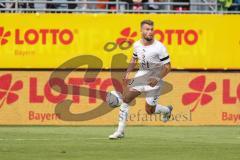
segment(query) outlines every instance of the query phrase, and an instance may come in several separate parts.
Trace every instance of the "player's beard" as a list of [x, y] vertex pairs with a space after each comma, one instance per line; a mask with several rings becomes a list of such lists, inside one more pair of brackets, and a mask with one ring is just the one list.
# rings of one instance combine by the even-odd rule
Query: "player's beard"
[[144, 38], [147, 42], [151, 42], [153, 39], [153, 37], [144, 37]]

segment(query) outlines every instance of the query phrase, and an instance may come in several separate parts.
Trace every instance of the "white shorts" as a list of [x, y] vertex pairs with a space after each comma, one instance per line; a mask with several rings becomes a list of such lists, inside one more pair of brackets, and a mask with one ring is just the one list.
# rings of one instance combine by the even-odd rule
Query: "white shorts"
[[159, 81], [156, 86], [152, 87], [149, 84], [148, 86], [148, 82], [149, 78], [154, 78], [154, 76], [152, 76], [152, 73], [148, 71], [141, 71], [141, 70], [137, 72], [134, 78], [129, 84], [129, 88], [135, 89], [136, 90], [142, 93], [145, 93], [146, 97], [146, 102], [151, 106], [156, 106], [157, 104], [158, 99], [161, 93], [162, 83], [163, 83], [162, 80]]

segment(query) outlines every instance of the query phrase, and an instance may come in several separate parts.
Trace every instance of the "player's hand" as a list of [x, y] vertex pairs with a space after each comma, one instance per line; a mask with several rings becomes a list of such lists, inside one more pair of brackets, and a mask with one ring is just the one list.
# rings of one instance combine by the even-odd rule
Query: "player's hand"
[[156, 86], [158, 82], [158, 80], [154, 78], [149, 78], [148, 82], [148, 86], [149, 85], [152, 87]]
[[122, 80], [124, 85], [127, 85], [129, 81], [129, 78], [126, 76], [124, 76]]

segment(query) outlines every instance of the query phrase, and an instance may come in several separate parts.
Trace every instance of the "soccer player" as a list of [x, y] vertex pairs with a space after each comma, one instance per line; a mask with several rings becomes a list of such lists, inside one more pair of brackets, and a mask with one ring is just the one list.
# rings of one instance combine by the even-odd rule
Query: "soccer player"
[[[149, 20], [145, 20], [141, 22], [141, 39], [137, 41], [133, 44], [133, 56], [125, 74], [123, 81], [124, 85], [128, 85], [128, 89], [123, 94], [123, 102], [120, 107], [119, 116], [119, 122], [117, 130], [113, 134], [109, 136], [109, 139], [116, 139], [124, 137], [124, 131], [126, 124], [127, 117], [129, 109], [128, 104], [134, 99], [142, 93], [145, 93], [146, 97], [145, 109], [148, 114], [162, 114], [162, 121], [167, 122], [170, 118], [173, 107], [171, 106], [163, 106], [156, 103], [160, 95], [160, 90], [163, 78], [169, 73], [171, 69], [170, 60], [169, 56], [165, 47], [162, 43], [154, 39], [154, 25], [153, 21]], [[129, 75], [132, 70], [133, 72], [138, 60], [140, 64], [139, 68], [133, 80], [129, 84]]]

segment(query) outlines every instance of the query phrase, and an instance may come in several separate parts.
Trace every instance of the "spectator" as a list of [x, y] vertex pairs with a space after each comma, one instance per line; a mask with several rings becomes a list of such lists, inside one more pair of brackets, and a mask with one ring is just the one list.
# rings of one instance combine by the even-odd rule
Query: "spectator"
[[133, 8], [132, 9], [136, 11], [142, 10], [143, 8], [142, 0], [133, 0]]
[[[117, 8], [121, 11], [119, 12], [125, 12], [126, 9], [132, 8], [133, 2], [133, 0], [119, 0], [119, 6], [118, 7], [120, 8]], [[116, 4], [108, 4], [108, 7], [107, 8], [112, 10], [116, 10], [117, 9]], [[109, 2], [116, 2], [116, 0], [109, 0]], [[126, 3], [123, 3], [124, 2]]]
[[[8, 10], [14, 9], [16, 5], [15, 6], [15, 2], [7, 2], [3, 3], [4, 2], [0, 3], [0, 8], [4, 8]], [[19, 2], [18, 5], [18, 7], [16, 7], [21, 9], [24, 8], [22, 9], [30, 8], [34, 8], [33, 3], [23, 3]], [[24, 10], [23, 12], [28, 12]], [[16, 12], [14, 11], [9, 11], [12, 12]], [[6, 11], [2, 11], [0, 12], [4, 12]], [[5, 12], [10, 12], [8, 11], [7, 11]]]
[[218, 10], [223, 11], [227, 11], [230, 7], [232, 4], [232, 0], [218, 0], [218, 1], [220, 5], [218, 6]]
[[79, 9], [86, 10], [87, 8], [88, 7], [86, 2], [88, 1], [86, 0], [76, 0], [83, 3], [78, 4], [77, 7]]
[[[47, 9], [56, 9], [57, 8], [57, 4], [51, 3], [47, 3], [46, 6]], [[54, 13], [54, 11], [49, 11], [52, 13]], [[49, 1], [53, 1], [51, 0], [46, 0]], [[48, 10], [47, 12], [49, 12]]]
[[[106, 7], [107, 9], [106, 4], [97, 4], [96, 7], [98, 9], [106, 9]], [[110, 0], [96, 0], [99, 2], [108, 2]]]
[[[5, 3], [0, 3], [0, 9], [3, 9], [5, 8]], [[1, 13], [4, 13], [6, 11], [2, 10], [1, 11]]]
[[[19, 2], [18, 4], [18, 8], [19, 8], [28, 9], [26, 8], [34, 9], [34, 3], [23, 3]], [[36, 12], [34, 11], [25, 11], [27, 10], [23, 11], [24, 13], [29, 12]], [[34, 0], [30, 0], [28, 1], [32, 1]]]
[[[68, 9], [76, 9], [77, 5], [78, 4], [72, 4], [74, 3], [70, 4], [69, 2], [68, 7]], [[77, 1], [75, 0], [67, 0], [70, 2]], [[72, 13], [72, 11], [69, 11], [69, 13]]]
[[190, 0], [190, 10], [193, 11], [210, 11], [217, 10], [216, 6], [217, 7], [216, 3], [218, 2], [215, 0], [206, 0], [204, 1], [206, 4], [208, 3], [212, 3], [212, 5], [193, 5], [191, 4], [196, 3], [201, 3], [205, 4], [203, 2], [203, 0]]
[[232, 6], [228, 9], [231, 11], [240, 11], [240, 0], [234, 0], [234, 2], [236, 6]]
[[[153, 10], [165, 10], [169, 7], [166, 5], [160, 5], [155, 3], [158, 2], [156, 3], [165, 2], [170, 2], [167, 0], [149, 0], [150, 4], [151, 3], [148, 7], [148, 9]], [[170, 10], [170, 7], [169, 8]]]
[[[5, 9], [9, 9], [8, 10], [15, 8], [15, 3], [13, 2], [6, 2], [5, 5]], [[8, 11], [11, 12], [16, 12], [14, 11]]]
[[[116, 5], [114, 4], [108, 4], [108, 9], [112, 10], [112, 11], [116, 10]], [[116, 0], [109, 0], [109, 2], [116, 2]]]
[[[49, 9], [54, 9], [57, 11], [49, 11], [52, 13], [56, 13], [54, 12], [58, 13], [67, 12], [63, 10], [66, 10], [68, 7], [67, 0], [58, 0], [58, 2], [60, 2], [59, 1], [63, 3], [51, 3], [47, 3], [46, 8]], [[51, 0], [46, 0], [49, 1], [53, 1]]]
[[129, 10], [129, 8], [132, 2], [132, 0], [121, 0], [121, 2], [125, 2], [126, 3], [121, 3], [119, 6], [119, 8], [121, 12], [125, 12], [125, 10]]
[[[69, 1], [73, 1], [84, 2], [82, 3], [76, 4], [78, 3], [74, 4], [68, 4], [68, 9], [76, 9], [76, 8], [84, 10], [89, 9], [96, 9], [97, 7], [97, 3], [87, 3], [88, 1], [91, 2], [89, 1], [94, 2], [95, 2], [98, 0], [67, 0]], [[69, 13], [71, 13], [70, 11]]]
[[138, 11], [145, 9], [147, 9], [147, 7], [145, 7], [144, 3], [148, 2], [148, 0], [132, 0], [132, 8], [130, 5], [130, 9], [132, 9]]
[[58, 13], [65, 12], [67, 12], [63, 10], [66, 10], [68, 7], [67, 0], [58, 0], [58, 2], [63, 2], [61, 3], [57, 3], [55, 4], [56, 8], [58, 11], [57, 10]]
[[[189, 10], [190, 6], [188, 5], [174, 5], [173, 8], [173, 10], [181, 11], [184, 10]], [[188, 0], [174, 0], [174, 2], [179, 2], [177, 3], [181, 2], [185, 2], [185, 3], [190, 1]]]
[[[33, 8], [38, 9], [36, 12], [40, 13], [38, 12], [46, 12], [43, 10], [46, 10], [47, 6], [48, 5], [50, 4], [46, 4], [47, 2], [47, 0], [43, 0], [46, 2], [44, 3], [33, 3]], [[34, 1], [35, 0], [33, 0], [33, 1]]]
[[[107, 7], [109, 9], [112, 11], [116, 11], [117, 9], [116, 3], [112, 4], [108, 4]], [[121, 11], [125, 10], [126, 8], [127, 7], [119, 4], [118, 8], [119, 7], [118, 9]], [[132, 3], [132, 0], [119, 0], [119, 2], [123, 2]], [[116, 0], [107, 0], [110, 2], [116, 2]], [[110, 11], [109, 13], [111, 13]]]
[[[27, 3], [27, 8], [34, 9], [35, 7], [34, 1], [33, 3], [29, 2], [31, 3]], [[37, 12], [35, 11], [29, 11], [32, 12]], [[35, 0], [31, 0], [29, 1], [33, 1]]]
[[[89, 3], [88, 5], [87, 3], [87, 8], [90, 9], [96, 9], [96, 3]], [[92, 2], [96, 2], [98, 0], [88, 0], [86, 1]]]

